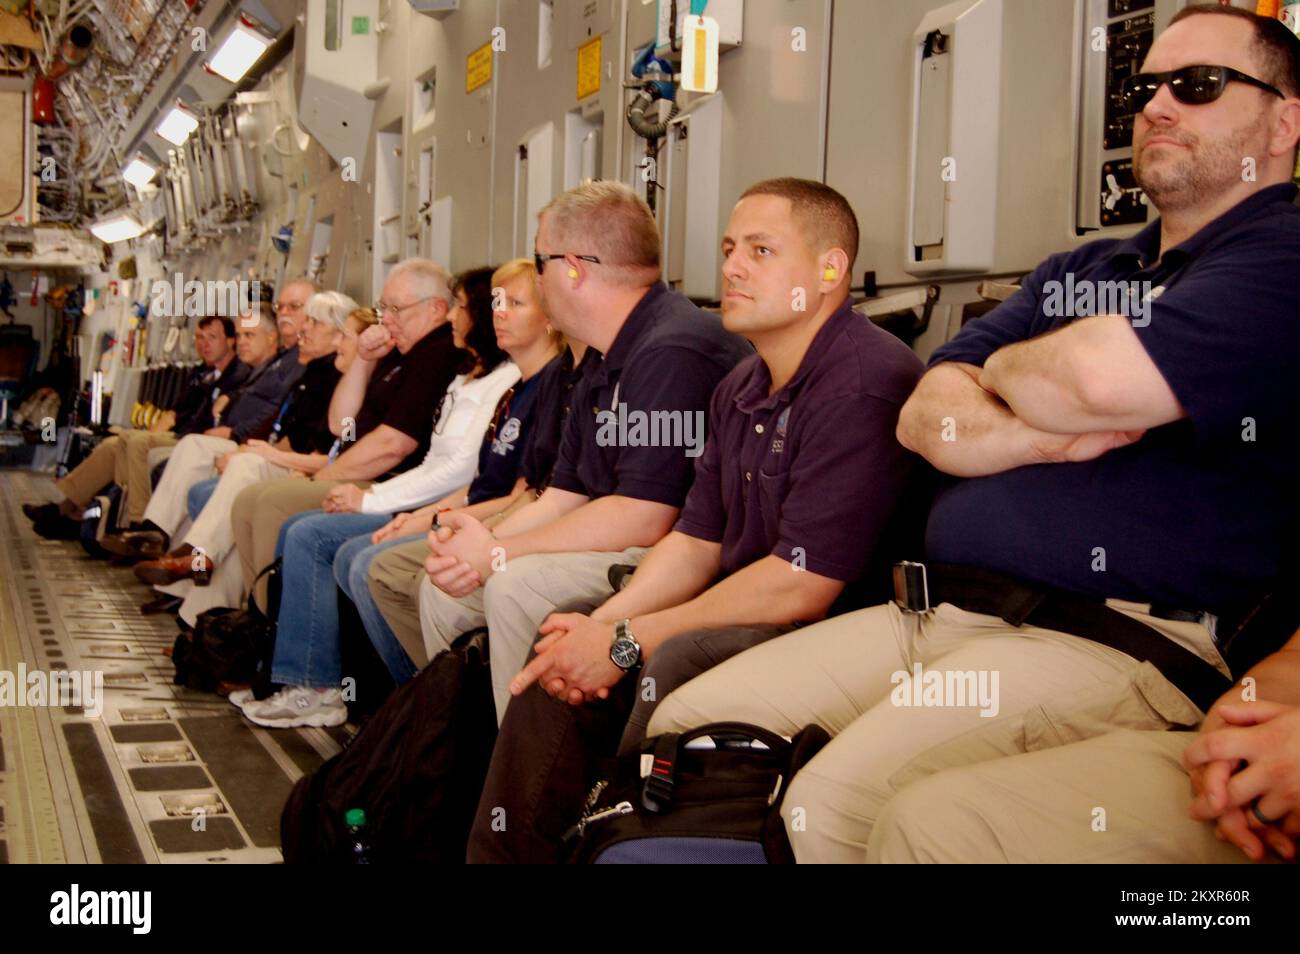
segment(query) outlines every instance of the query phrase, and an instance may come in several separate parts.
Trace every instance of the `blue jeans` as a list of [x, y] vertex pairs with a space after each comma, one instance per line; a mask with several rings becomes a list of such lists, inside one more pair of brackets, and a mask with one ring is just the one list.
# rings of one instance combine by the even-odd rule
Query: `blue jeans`
[[202, 481], [191, 486], [188, 492], [187, 501], [187, 509], [190, 519], [197, 519], [219, 482], [220, 477]]
[[283, 557], [281, 597], [271, 677], [274, 682], [286, 685], [319, 688], [339, 687], [342, 676], [337, 591], [333, 574], [334, 557], [340, 545], [358, 535], [370, 533], [389, 522], [389, 515], [337, 514], [314, 510], [296, 515], [284, 524], [279, 551]]
[[338, 549], [334, 562], [334, 576], [339, 586], [355, 605], [371, 642], [396, 683], [400, 685], [415, 676], [417, 669], [391, 629], [372, 597], [367, 580], [372, 561], [384, 550], [410, 541], [410, 537], [398, 537], [376, 545], [370, 542], [370, 533], [349, 540]]

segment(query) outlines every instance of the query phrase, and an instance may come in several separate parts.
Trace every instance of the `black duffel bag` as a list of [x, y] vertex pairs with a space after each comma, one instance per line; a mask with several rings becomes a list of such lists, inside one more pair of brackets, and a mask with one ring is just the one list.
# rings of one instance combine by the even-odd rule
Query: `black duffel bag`
[[644, 741], [640, 752], [618, 758], [607, 780], [596, 783], [583, 816], [568, 834], [574, 863], [725, 863], [730, 864], [793, 863], [794, 858], [781, 814], [782, 802], [793, 775], [829, 741], [829, 734], [818, 725], [808, 725], [790, 741], [766, 729], [742, 723], [712, 723], [681, 734], [669, 733]]
[[216, 692], [221, 684], [252, 685], [265, 681], [274, 650], [275, 626], [257, 611], [217, 607], [200, 613], [192, 630], [180, 632], [173, 646], [171, 659], [176, 669], [174, 683], [199, 691]]
[[312, 775], [298, 780], [281, 815], [281, 847], [286, 864], [347, 863], [358, 861], [345, 819], [349, 810], [364, 809], [368, 863], [464, 863], [469, 835], [498, 731], [488, 664], [486, 629], [464, 634], [450, 649], [437, 655], [419, 674], [396, 689], [343, 751], [326, 762]]

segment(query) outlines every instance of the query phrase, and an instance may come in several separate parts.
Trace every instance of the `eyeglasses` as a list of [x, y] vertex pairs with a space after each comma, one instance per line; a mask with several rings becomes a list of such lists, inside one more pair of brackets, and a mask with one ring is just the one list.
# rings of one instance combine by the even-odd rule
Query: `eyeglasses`
[[301, 310], [305, 307], [305, 303], [301, 302], [276, 302], [274, 306], [276, 311], [297, 311]]
[[[539, 275], [543, 273], [546, 263], [552, 260], [565, 258], [567, 253], [550, 254], [534, 253], [534, 262], [536, 270]], [[588, 255], [574, 255], [575, 258], [597, 264], [601, 263], [599, 257]]]
[[375, 310], [381, 317], [390, 312], [400, 315], [404, 311], [420, 303], [440, 297], [436, 295], [430, 295], [416, 300], [400, 306], [381, 301], [377, 301], [374, 306]]
[[1154, 97], [1161, 86], [1167, 83], [1175, 100], [1188, 105], [1203, 105], [1216, 101], [1223, 93], [1229, 83], [1235, 81], [1246, 83], [1285, 99], [1284, 94], [1274, 86], [1232, 68], [1212, 65], [1193, 65], [1166, 72], [1136, 74], [1125, 79], [1121, 85], [1121, 100], [1124, 108], [1131, 113], [1140, 112]]

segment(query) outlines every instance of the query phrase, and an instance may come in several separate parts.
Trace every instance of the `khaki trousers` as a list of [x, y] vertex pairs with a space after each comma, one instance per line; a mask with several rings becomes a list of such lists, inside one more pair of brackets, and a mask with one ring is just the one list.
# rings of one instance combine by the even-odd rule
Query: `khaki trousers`
[[1216, 838], [1214, 825], [1187, 816], [1191, 797], [1188, 775], [1181, 763], [1182, 751], [1197, 735], [1190, 731], [1116, 731], [1068, 744], [1055, 743], [1095, 729], [1088, 721], [1055, 711], [1043, 725], [1053, 733], [1030, 741], [1031, 746], [1046, 744], [1051, 747], [944, 771], [942, 756], [908, 768], [910, 773], [924, 776], [904, 787], [884, 808], [867, 847], [869, 862], [1042, 863], [1248, 863], [1241, 850]]
[[[214, 463], [218, 457], [236, 450], [238, 445], [227, 439], [206, 435], [188, 435], [179, 441], [168, 460], [155, 494], [150, 498], [142, 518], [150, 521], [172, 539], [188, 518], [187, 501], [189, 490], [194, 485], [217, 475]], [[135, 500], [135, 490], [132, 486], [128, 499]], [[148, 482], [147, 463], [142, 468], [145, 473], [145, 482]], [[147, 457], [148, 451], [146, 447], [143, 457]]]
[[[868, 842], [884, 807], [914, 776], [915, 760], [941, 758], [946, 766], [970, 765], [1017, 754], [1054, 737], [1049, 711], [1074, 713], [1100, 731], [1122, 728], [1149, 730], [1198, 726], [1203, 714], [1150, 665], [1089, 640], [1031, 626], [1013, 627], [996, 617], [968, 612], [946, 603], [924, 614], [906, 614], [890, 603], [833, 618], [777, 638], [729, 660], [670, 694], [653, 714], [647, 735], [684, 730], [715, 721], [749, 721], [790, 736], [812, 722], [822, 725], [835, 737], [793, 780], [782, 809], [796, 856], [801, 862], [865, 862]], [[1204, 624], [1155, 619], [1139, 604], [1111, 601], [1110, 605], [1147, 624], [1227, 671]]]
[[423, 668], [429, 660], [421, 630], [419, 599], [421, 582], [427, 579], [423, 566], [430, 553], [426, 533], [411, 537], [408, 541], [380, 552], [371, 563], [368, 575], [368, 587], [382, 615], [417, 669]]
[[484, 586], [463, 598], [452, 598], [436, 588], [424, 573], [419, 584], [419, 611], [425, 651], [429, 658], [450, 647], [457, 637], [473, 628], [488, 626], [490, 667], [499, 724], [511, 699], [509, 683], [524, 665], [543, 620], [559, 606], [570, 612], [591, 612], [614, 593], [608, 582], [608, 569], [615, 564], [639, 565], [649, 548], [635, 547], [615, 552], [589, 551], [525, 556], [510, 560], [505, 568], [494, 573]]
[[[305, 478], [281, 478], [268, 480], [246, 488], [235, 499], [231, 512], [234, 540], [243, 573], [244, 592], [249, 592], [258, 573], [274, 560], [276, 543], [282, 525], [290, 517], [309, 510], [318, 509], [328, 493], [340, 481], [318, 481]], [[258, 583], [257, 592], [253, 594], [259, 607], [266, 608], [267, 589], [265, 579]], [[368, 487], [371, 481], [349, 481], [360, 487]]]

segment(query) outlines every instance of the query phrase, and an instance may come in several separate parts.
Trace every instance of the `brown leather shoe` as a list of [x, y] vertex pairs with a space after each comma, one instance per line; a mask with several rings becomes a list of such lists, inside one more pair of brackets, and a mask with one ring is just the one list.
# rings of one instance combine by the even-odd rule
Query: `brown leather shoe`
[[164, 555], [159, 558], [139, 563], [134, 567], [134, 573], [143, 582], [154, 585], [165, 585], [185, 579], [192, 579], [197, 586], [206, 586], [210, 581], [213, 568], [212, 561], [205, 555], [192, 553], [182, 556]]
[[99, 541], [101, 546], [109, 552], [117, 555], [139, 559], [157, 559], [163, 555], [166, 544], [165, 536], [159, 531], [131, 531], [115, 534], [107, 534]]

